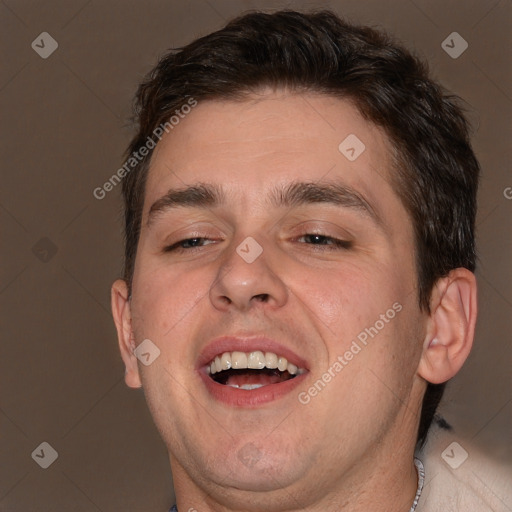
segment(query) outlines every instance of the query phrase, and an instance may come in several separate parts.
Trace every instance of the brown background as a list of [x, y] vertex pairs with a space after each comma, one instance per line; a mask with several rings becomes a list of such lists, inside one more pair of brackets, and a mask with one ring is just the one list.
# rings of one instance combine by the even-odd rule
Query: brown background
[[[0, 88], [2, 182], [0, 204], [3, 255], [0, 279], [0, 296], [2, 316], [1, 393], [0, 511], [164, 511], [172, 501], [171, 476], [166, 452], [146, 409], [143, 393], [126, 389], [109, 306], [109, 288], [122, 266], [121, 208], [118, 188], [99, 201], [91, 194], [122, 165], [122, 154], [133, 130], [129, 122], [131, 99], [138, 82], [166, 48], [182, 45], [223, 25], [231, 17], [249, 8], [330, 7], [351, 20], [385, 28], [429, 61], [435, 77], [466, 100], [475, 129], [474, 146], [483, 168], [478, 220], [480, 319], [474, 352], [458, 377], [451, 383], [442, 411], [456, 428], [456, 436], [463, 436], [501, 462], [512, 465], [511, 421], [512, 203], [503, 192], [511, 183], [512, 130], [511, 41], [512, 1], [462, 1], [434, 0], [282, 2], [215, 0], [170, 1], [4, 0], [0, 2], [2, 57]], [[31, 458], [32, 451], [45, 440], [60, 454], [54, 464], [44, 471]], [[457, 59], [450, 58], [441, 47], [441, 42], [455, 30], [469, 42], [469, 48]], [[30, 45], [43, 30], [53, 35], [60, 47], [47, 59], [42, 59]]]

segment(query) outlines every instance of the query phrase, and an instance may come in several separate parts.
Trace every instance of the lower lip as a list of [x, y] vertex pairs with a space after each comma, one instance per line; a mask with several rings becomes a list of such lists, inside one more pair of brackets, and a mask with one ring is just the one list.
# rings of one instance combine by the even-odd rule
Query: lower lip
[[254, 407], [277, 400], [292, 392], [305, 379], [307, 372], [281, 383], [271, 384], [252, 390], [246, 390], [225, 385], [218, 383], [209, 377], [206, 372], [200, 371], [201, 377], [211, 395], [219, 401], [231, 406], [240, 407]]

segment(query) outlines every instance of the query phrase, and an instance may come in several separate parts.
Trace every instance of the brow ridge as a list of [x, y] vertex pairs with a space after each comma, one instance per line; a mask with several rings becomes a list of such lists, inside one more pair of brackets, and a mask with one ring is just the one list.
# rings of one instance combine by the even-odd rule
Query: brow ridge
[[[271, 191], [266, 201], [269, 206], [276, 208], [294, 208], [309, 204], [326, 203], [354, 209], [365, 215], [370, 217], [379, 224], [382, 223], [380, 217], [366, 198], [352, 187], [340, 182], [327, 182], [323, 183], [304, 181], [295, 181], [283, 186], [275, 186]], [[184, 207], [210, 209], [225, 203], [226, 195], [221, 186], [211, 183], [199, 183], [192, 185], [170, 190], [163, 196], [153, 203], [148, 213], [148, 225], [159, 214], [170, 209]]]

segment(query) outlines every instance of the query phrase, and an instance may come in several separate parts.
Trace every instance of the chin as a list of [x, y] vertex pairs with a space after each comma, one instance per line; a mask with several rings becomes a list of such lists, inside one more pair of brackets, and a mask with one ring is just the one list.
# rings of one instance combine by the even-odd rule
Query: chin
[[223, 485], [251, 492], [262, 492], [277, 491], [292, 485], [305, 477], [311, 462], [296, 450], [292, 451], [286, 446], [278, 447], [274, 445], [255, 444], [245, 441], [236, 448], [232, 446], [222, 457], [217, 454], [212, 454], [212, 471], [225, 481]]

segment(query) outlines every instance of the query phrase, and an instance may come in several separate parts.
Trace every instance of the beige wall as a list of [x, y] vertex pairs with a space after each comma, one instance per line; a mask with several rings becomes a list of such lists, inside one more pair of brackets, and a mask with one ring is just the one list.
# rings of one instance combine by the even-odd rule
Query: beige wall
[[[2, 310], [0, 511], [78, 511], [165, 510], [172, 500], [171, 476], [165, 450], [147, 412], [142, 392], [126, 389], [109, 306], [109, 285], [120, 273], [122, 262], [121, 208], [117, 189], [101, 200], [93, 198], [93, 189], [103, 184], [122, 163], [122, 154], [132, 132], [128, 120], [132, 95], [139, 80], [166, 48], [178, 46], [223, 25], [230, 18], [246, 9], [261, 8], [329, 6], [351, 20], [384, 27], [430, 61], [435, 76], [467, 101], [471, 119], [475, 122], [474, 146], [483, 168], [478, 224], [481, 315], [474, 352], [460, 375], [452, 383], [442, 409], [460, 434], [498, 459], [511, 465], [511, 449], [512, 203], [503, 193], [512, 183], [511, 1], [484, 0], [459, 1], [431, 0], [296, 2], [214, 0], [172, 1], [113, 0], [67, 1], [6, 0], [0, 3], [2, 50], [0, 89], [2, 182], [0, 204], [3, 253], [0, 280], [0, 298]], [[464, 54], [453, 60], [441, 47], [441, 42], [455, 30], [470, 43]], [[44, 471], [30, 455], [45, 440], [58, 452], [58, 460]], [[30, 45], [41, 32], [47, 32], [58, 42], [58, 49], [45, 60]], [[48, 38], [40, 51], [52, 49]]]

